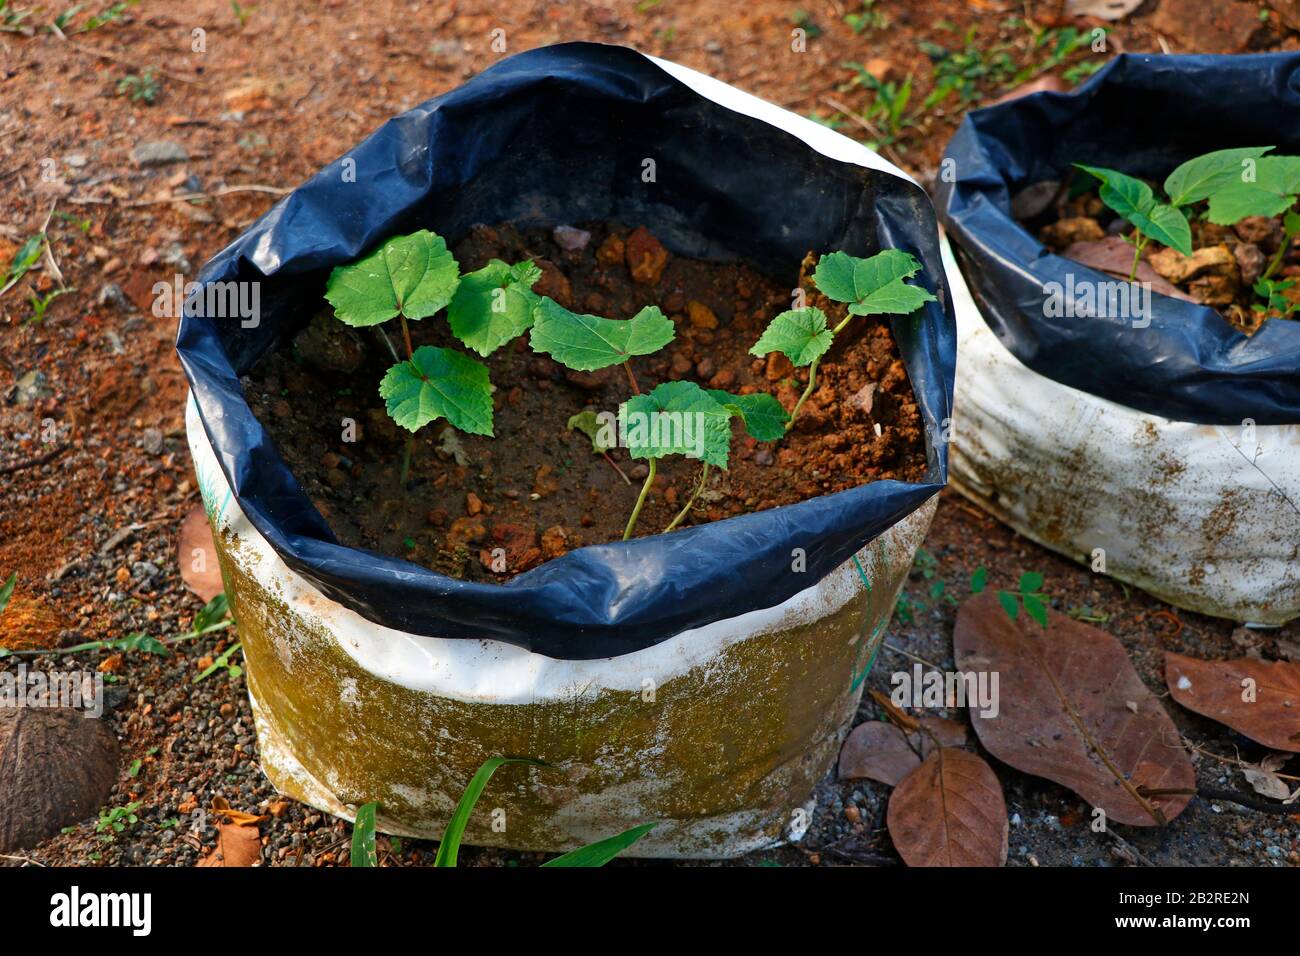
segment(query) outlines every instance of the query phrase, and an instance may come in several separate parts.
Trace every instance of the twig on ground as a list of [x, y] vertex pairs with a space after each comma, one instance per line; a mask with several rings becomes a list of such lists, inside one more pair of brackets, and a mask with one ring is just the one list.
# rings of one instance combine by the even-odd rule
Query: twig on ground
[[50, 462], [65, 452], [71, 446], [63, 444], [34, 459], [23, 462], [0, 466], [0, 475], [6, 475], [32, 467], [36, 467]]

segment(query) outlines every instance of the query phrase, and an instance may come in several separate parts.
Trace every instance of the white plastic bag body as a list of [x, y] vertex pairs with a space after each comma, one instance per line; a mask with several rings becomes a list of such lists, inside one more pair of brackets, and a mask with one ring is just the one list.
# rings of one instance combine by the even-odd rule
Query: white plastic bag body
[[1028, 368], [1001, 344], [980, 314], [945, 238], [942, 249], [958, 323], [958, 354], [950, 468], [953, 487], [1020, 533], [1049, 548], [1145, 590], [1175, 606], [1210, 615], [1257, 624], [1281, 624], [1300, 614], [1300, 425], [1258, 426], [1248, 420], [1236, 426], [1198, 425], [1147, 414], [1063, 385]]

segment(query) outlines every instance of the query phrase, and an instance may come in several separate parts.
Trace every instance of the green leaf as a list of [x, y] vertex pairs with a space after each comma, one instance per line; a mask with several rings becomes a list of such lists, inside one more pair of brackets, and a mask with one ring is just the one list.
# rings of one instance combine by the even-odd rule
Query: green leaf
[[887, 314], [909, 314], [936, 297], [923, 288], [907, 284], [904, 280], [915, 275], [921, 268], [919, 261], [909, 253], [896, 249], [888, 249], [867, 258], [853, 257], [841, 251], [822, 256], [814, 273], [814, 281], [818, 289], [829, 298], [850, 304], [849, 312], [858, 315]]
[[400, 314], [409, 319], [420, 319], [432, 315], [450, 303], [457, 289], [459, 281], [459, 267], [442, 237], [426, 229], [390, 239], [369, 255], [352, 264], [335, 268], [329, 276], [325, 298], [334, 306], [336, 316], [347, 324], [358, 327], [377, 325]]
[[1048, 614], [1046, 605], [1037, 595], [1031, 594], [1024, 594], [1023, 597], [1024, 606], [1027, 613], [1044, 628], [1048, 628]]
[[596, 842], [543, 863], [542, 867], [601, 867], [636, 842], [657, 825], [656, 822], [633, 827], [617, 835]]
[[1044, 578], [1042, 574], [1037, 572], [1024, 572], [1019, 579], [1019, 589], [1022, 594], [1027, 594], [1037, 592], [1041, 589], [1044, 583]]
[[593, 453], [602, 454], [613, 448], [617, 447], [617, 437], [615, 429], [612, 424], [602, 423], [597, 412], [590, 410], [586, 410], [569, 418], [567, 424], [568, 429], [578, 431], [586, 435], [591, 441]]
[[45, 238], [45, 233], [37, 233], [27, 239], [25, 243], [18, 249], [13, 257], [5, 275], [0, 281], [0, 286], [7, 286], [22, 277], [39, 260]]
[[0, 588], [0, 614], [2, 614], [10, 599], [16, 587], [17, 573], [15, 570]]
[[723, 469], [727, 468], [731, 435], [730, 412], [693, 381], [664, 382], [648, 394], [634, 396], [619, 407], [620, 432], [624, 436], [629, 455], [639, 459], [660, 458], [674, 453], [697, 458]]
[[1098, 195], [1105, 204], [1147, 237], [1177, 250], [1185, 255], [1192, 255], [1190, 226], [1184, 214], [1178, 209], [1157, 202], [1150, 187], [1141, 181], [1114, 170], [1075, 164], [1079, 168], [1099, 179], [1103, 183]]
[[379, 393], [385, 399], [388, 413], [397, 424], [413, 432], [434, 419], [444, 418], [454, 427], [464, 432], [493, 436], [493, 405], [487, 366], [451, 349], [423, 346], [415, 350], [411, 360], [399, 363], [388, 370], [380, 384]]
[[754, 393], [746, 395], [733, 395], [723, 390], [710, 389], [705, 392], [716, 401], [734, 414], [740, 416], [749, 435], [758, 441], [773, 441], [785, 436], [790, 417], [776, 397], [766, 393]]
[[192, 627], [192, 632], [197, 633], [225, 619], [229, 613], [229, 606], [227, 596], [223, 593], [217, 595], [202, 608], [195, 616]]
[[1300, 190], [1300, 157], [1280, 156], [1268, 156], [1257, 160], [1254, 182], [1243, 181], [1240, 176], [1210, 197], [1208, 216], [1210, 222], [1221, 225], [1230, 225], [1249, 216], [1271, 217], [1286, 212], [1293, 205]]
[[1243, 159], [1257, 159], [1275, 147], [1267, 146], [1218, 150], [1190, 159], [1173, 170], [1164, 182], [1164, 189], [1173, 206], [1182, 206], [1205, 199], [1224, 187], [1240, 179]]
[[128, 652], [137, 650], [144, 653], [153, 654], [169, 655], [170, 651], [166, 644], [158, 639], [141, 632], [137, 632], [115, 639], [107, 640], [103, 643], [105, 647]]
[[485, 761], [474, 775], [455, 808], [444, 832], [434, 863], [434, 867], [455, 867], [462, 837], [473, 809], [491, 777], [499, 767], [509, 764], [530, 764], [536, 766], [546, 766], [539, 761], [523, 758], [492, 757]]
[[377, 852], [375, 839], [377, 802], [370, 802], [359, 807], [355, 818], [350, 857], [350, 866], [355, 867], [377, 867]]
[[814, 307], [785, 311], [774, 317], [750, 351], [751, 355], [762, 356], [774, 351], [784, 353], [796, 367], [808, 365], [828, 351], [834, 335], [827, 327], [827, 317], [821, 309]]
[[1019, 612], [1019, 606], [1014, 596], [1006, 591], [998, 590], [997, 595], [998, 601], [1011, 620], [1016, 620]]
[[448, 308], [448, 320], [453, 333], [468, 347], [485, 357], [533, 326], [533, 311], [541, 298], [530, 289], [542, 273], [530, 260], [512, 266], [496, 258], [482, 269], [463, 275]]
[[531, 345], [534, 351], [550, 355], [568, 368], [579, 371], [593, 371], [623, 362], [635, 355], [646, 355], [657, 351], [675, 338], [675, 325], [655, 306], [646, 306], [630, 320], [614, 320], [593, 315], [572, 313], [548, 297], [543, 297], [535, 309], [535, 321], [531, 334]]
[[985, 589], [987, 581], [987, 568], [983, 566], [978, 566], [972, 574], [970, 580], [970, 589], [973, 594], [982, 593]]

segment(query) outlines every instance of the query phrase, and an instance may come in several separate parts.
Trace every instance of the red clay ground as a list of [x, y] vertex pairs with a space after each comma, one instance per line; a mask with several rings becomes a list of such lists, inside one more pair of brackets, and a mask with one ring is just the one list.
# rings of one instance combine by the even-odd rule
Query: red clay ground
[[[1008, 67], [989, 53], [971, 67], [985, 101], [1000, 92], [1016, 71], [1047, 66], [1050, 46], [1035, 47], [1023, 16], [1057, 27], [1056, 3], [877, 2], [890, 24], [855, 31], [845, 17], [861, 12], [847, 0], [805, 5], [763, 0], [742, 4], [526, 2], [522, 4], [343, 2], [238, 5], [206, 0], [188, 5], [142, 2], [117, 21], [81, 34], [52, 32], [0, 33], [0, 263], [46, 222], [57, 267], [74, 292], [52, 300], [42, 322], [33, 321], [27, 286], [43, 294], [53, 287], [48, 265], [0, 299], [0, 574], [19, 572], [18, 595], [0, 622], [0, 638], [28, 646], [118, 636], [139, 630], [161, 637], [185, 629], [200, 604], [180, 583], [174, 542], [182, 517], [199, 501], [181, 428], [184, 379], [174, 358], [172, 322], [151, 316], [152, 284], [196, 269], [292, 187], [396, 113], [456, 85], [509, 53], [564, 40], [587, 39], [627, 44], [689, 65], [805, 114], [816, 113], [853, 136], [885, 141], [890, 155], [927, 180], [961, 112], [956, 97], [913, 123], [846, 119], [872, 101], [843, 63], [860, 62], [897, 81], [915, 77], [910, 115], [932, 88], [931, 62], [918, 40], [959, 48], [970, 26], [982, 51], [1004, 46]], [[349, 827], [275, 795], [259, 771], [243, 681], [219, 676], [191, 685], [196, 669], [236, 638], [226, 637], [191, 643], [171, 657], [82, 655], [113, 674], [113, 724], [123, 743], [123, 772], [109, 808], [139, 801], [138, 822], [109, 843], [84, 824], [21, 855], [43, 863], [192, 865], [216, 840], [212, 828], [190, 829], [186, 813], [221, 796], [237, 809], [272, 815], [262, 824], [267, 864], [345, 864]], [[1299, 819], [1198, 801], [1167, 830], [1124, 831], [1121, 839], [1091, 833], [1083, 801], [1061, 788], [996, 764], [1012, 817], [1012, 864], [1164, 863], [1285, 865], [1300, 862]], [[1105, 615], [1150, 688], [1163, 697], [1160, 656], [1166, 648], [1209, 657], [1241, 654], [1229, 623], [1176, 612], [1043, 551], [947, 493], [926, 546], [949, 590], [961, 596], [972, 568], [987, 565], [993, 586], [1009, 586], [1023, 570], [1041, 570], [1060, 610], [1087, 604]], [[1262, 19], [1259, 2], [1149, 1], [1108, 40], [1108, 49], [1224, 52], [1297, 47], [1276, 13]], [[755, 856], [743, 863], [898, 863], [884, 828], [885, 787], [827, 782], [805, 845]], [[953, 608], [940, 604], [896, 623], [870, 684], [887, 691], [887, 674], [908, 664], [894, 647], [951, 669]], [[1257, 754], [1233, 734], [1168, 704], [1182, 734], [1213, 756], [1197, 759], [1201, 785], [1242, 788], [1232, 761]], [[143, 166], [131, 154], [140, 144], [161, 141], [185, 152], [183, 161]], [[399, 851], [380, 839], [386, 863], [429, 863], [433, 844], [407, 842]], [[150, 67], [158, 87], [153, 105], [130, 100], [131, 82]], [[462, 854], [463, 864], [494, 865], [518, 855], [476, 850]], [[1086, 49], [1048, 71], [1078, 77]], [[916, 574], [909, 595], [924, 603], [932, 580]], [[197, 190], [215, 197], [201, 202], [171, 202], [173, 194]], [[789, 49], [796, 24], [810, 37], [804, 54]], [[53, 447], [38, 440], [46, 418], [58, 432]], [[506, 53], [492, 50], [492, 30], [505, 30]], [[1294, 624], [1260, 640], [1298, 639]], [[205, 52], [193, 52], [194, 30], [204, 30]], [[22, 25], [40, 27], [49, 17], [35, 12]], [[13, 470], [52, 449], [51, 460]]]

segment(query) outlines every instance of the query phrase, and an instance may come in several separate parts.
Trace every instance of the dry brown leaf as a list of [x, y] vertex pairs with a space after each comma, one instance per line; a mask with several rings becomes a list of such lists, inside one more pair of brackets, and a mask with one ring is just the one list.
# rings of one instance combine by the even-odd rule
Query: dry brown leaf
[[200, 867], [250, 867], [261, 860], [261, 836], [257, 827], [228, 823], [219, 823], [217, 827], [218, 833], [217, 846], [212, 852], [202, 858], [196, 865]]
[[[872, 779], [894, 787], [936, 749], [930, 736], [924, 733], [906, 734], [894, 724], [882, 721], [868, 721], [854, 728], [841, 749], [839, 760], [839, 779]], [[943, 747], [961, 747], [968, 741], [965, 727], [957, 722], [935, 717], [922, 717], [918, 722], [930, 731]]]
[[935, 751], [922, 764], [901, 781], [890, 796], [886, 823], [895, 848], [908, 866], [975, 866], [994, 867], [1003, 865], [1007, 859], [1009, 826], [1001, 784], [989, 766], [980, 757], [962, 750], [944, 747]]
[[[1134, 252], [1133, 246], [1118, 236], [1108, 236], [1101, 240], [1074, 242], [1061, 253], [1063, 257], [1073, 260], [1085, 266], [1121, 279], [1127, 279], [1131, 271]], [[1136, 280], [1150, 284], [1152, 291], [1191, 302], [1193, 298], [1156, 272], [1146, 260], [1139, 262]]]
[[[1292, 662], [1270, 662], [1251, 657], [1228, 660], [1205, 661], [1170, 652], [1166, 656], [1166, 682], [1175, 700], [1184, 707], [1225, 725], [1274, 750], [1300, 752], [1300, 665]], [[1253, 694], [1249, 694], [1245, 681], [1252, 681]]]
[[179, 538], [177, 555], [183, 583], [205, 603], [224, 591], [221, 575], [210, 526], [204, 509], [197, 505], [183, 521]]
[[1273, 799], [1286, 800], [1291, 796], [1291, 791], [1283, 780], [1271, 771], [1244, 766], [1241, 770], [1243, 775], [1256, 793]]
[[[959, 670], [998, 672], [1000, 711], [996, 718], [981, 717], [978, 709], [970, 707], [969, 716], [980, 742], [992, 755], [1016, 768], [1070, 788], [1117, 823], [1149, 827], [1175, 818], [1188, 805], [1195, 787], [1195, 771], [1170, 718], [1133, 669], [1122, 645], [1110, 634], [1050, 610], [1048, 630], [1022, 614], [1013, 622], [990, 593], [970, 598], [960, 609], [954, 632], [954, 648]], [[1140, 789], [1185, 791], [1146, 797]]]

